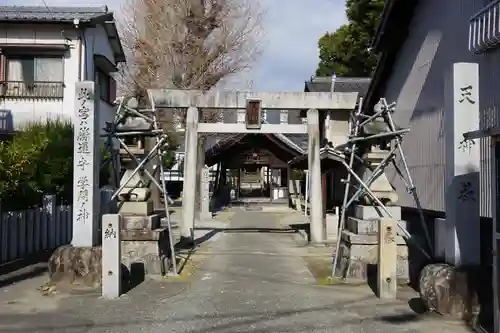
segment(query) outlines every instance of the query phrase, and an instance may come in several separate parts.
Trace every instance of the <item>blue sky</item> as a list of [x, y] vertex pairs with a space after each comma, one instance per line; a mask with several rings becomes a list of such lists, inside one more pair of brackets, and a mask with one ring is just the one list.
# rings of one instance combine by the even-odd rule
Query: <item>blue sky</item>
[[[303, 91], [304, 81], [314, 74], [318, 60], [317, 39], [327, 31], [333, 31], [346, 21], [344, 7], [345, 0], [254, 0], [260, 2], [265, 13], [263, 25], [265, 32], [263, 44], [263, 52], [251, 72], [240, 78], [240, 82], [252, 81], [252, 89], [256, 91]], [[107, 4], [110, 9], [119, 12], [122, 1], [118, 0], [81, 0], [76, 2], [68, 0], [44, 0], [49, 5], [100, 5]], [[43, 5], [43, 0], [24, 0], [22, 5]], [[18, 0], [0, 0], [0, 4], [19, 4]]]

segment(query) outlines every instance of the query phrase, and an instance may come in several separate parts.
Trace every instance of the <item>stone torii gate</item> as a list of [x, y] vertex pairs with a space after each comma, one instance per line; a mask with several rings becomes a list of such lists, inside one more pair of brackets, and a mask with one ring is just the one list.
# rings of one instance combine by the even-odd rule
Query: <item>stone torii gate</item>
[[[322, 189], [320, 159], [320, 130], [319, 111], [334, 110], [353, 110], [356, 105], [358, 93], [354, 92], [345, 93], [325, 92], [293, 92], [263, 93], [236, 91], [209, 91], [175, 90], [170, 89], [160, 90], [153, 89], [148, 91], [152, 109], [187, 109], [185, 136], [185, 160], [184, 191], [196, 191], [197, 185], [197, 169], [199, 156], [198, 135], [204, 133], [239, 133], [266, 134], [270, 133], [293, 134], [308, 134], [309, 143], [308, 162], [311, 184], [310, 228], [311, 232], [311, 242], [318, 243], [324, 242]], [[260, 122], [262, 110], [307, 110], [307, 124], [268, 124]], [[225, 110], [246, 110], [246, 123], [208, 123], [200, 122], [199, 111], [208, 109]], [[196, 201], [197, 193], [190, 193], [183, 197], [183, 220], [181, 224], [181, 236], [192, 239], [196, 214]]]

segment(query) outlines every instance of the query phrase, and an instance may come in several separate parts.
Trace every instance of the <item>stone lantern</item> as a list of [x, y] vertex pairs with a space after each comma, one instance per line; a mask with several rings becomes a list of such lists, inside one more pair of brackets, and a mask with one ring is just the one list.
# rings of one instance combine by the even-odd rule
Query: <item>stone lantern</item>
[[[124, 184], [136, 168], [137, 164], [130, 155], [134, 155], [139, 161], [143, 160], [149, 152], [145, 148], [146, 135], [136, 134], [124, 136], [124, 140], [127, 146], [128, 151], [122, 147], [119, 152], [122, 167], [125, 171], [120, 180], [120, 187]], [[119, 201], [124, 201], [143, 202], [148, 200], [150, 196], [150, 189], [148, 188], [149, 180], [143, 170], [139, 170], [118, 194]], [[117, 126], [117, 133], [132, 132], [138, 132], [150, 129], [150, 124], [144, 119], [140, 117], [126, 117], [124, 122]], [[135, 99], [131, 99], [128, 104], [128, 107], [133, 108], [136, 104]]]

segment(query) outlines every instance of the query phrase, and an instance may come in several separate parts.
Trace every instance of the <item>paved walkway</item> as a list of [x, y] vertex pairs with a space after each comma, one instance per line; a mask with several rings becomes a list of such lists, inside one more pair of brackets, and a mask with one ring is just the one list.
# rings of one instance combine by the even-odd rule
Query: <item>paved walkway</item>
[[18, 304], [0, 305], [0, 332], [81, 332], [100, 333], [104, 332], [157, 333], [173, 332], [214, 333], [248, 332], [257, 333], [303, 332], [326, 333], [361, 332], [380, 333], [415, 332], [469, 332], [459, 323], [447, 322], [433, 316], [416, 316], [404, 300], [385, 302], [377, 300], [367, 287], [317, 286], [302, 257], [307, 253], [307, 249], [297, 245], [293, 234], [281, 229], [276, 213], [237, 212], [228, 225], [232, 229], [220, 235], [205, 251], [208, 256], [189, 285], [181, 283], [146, 283], [130, 292], [129, 296], [117, 301], [97, 300], [95, 296], [67, 297], [59, 296], [45, 297], [45, 307], [53, 303], [52, 308], [41, 310], [39, 301], [28, 302], [26, 296], [20, 298]]

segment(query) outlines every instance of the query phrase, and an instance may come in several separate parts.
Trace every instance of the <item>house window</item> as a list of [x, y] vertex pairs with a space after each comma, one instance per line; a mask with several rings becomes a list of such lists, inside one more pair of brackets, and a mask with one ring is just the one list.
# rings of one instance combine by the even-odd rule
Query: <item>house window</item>
[[62, 98], [64, 93], [64, 62], [62, 56], [6, 56], [2, 62], [5, 66], [5, 74], [3, 78], [4, 84], [3, 91], [5, 97], [20, 98]]
[[116, 97], [116, 82], [111, 76], [100, 69], [96, 69], [95, 74], [95, 82], [99, 88], [100, 98], [111, 105], [115, 101]]

